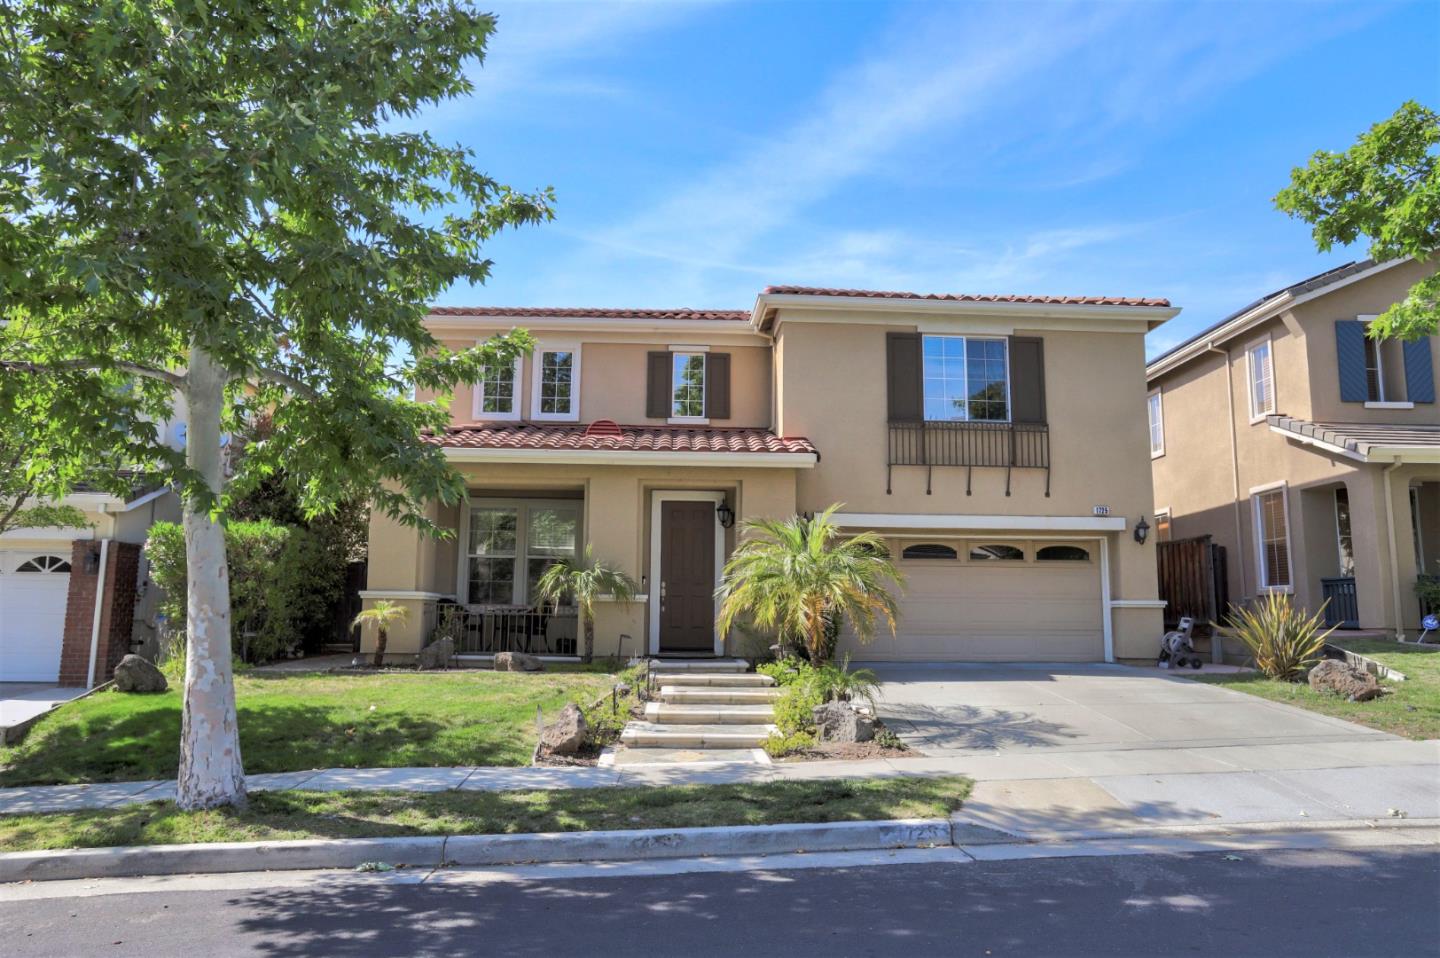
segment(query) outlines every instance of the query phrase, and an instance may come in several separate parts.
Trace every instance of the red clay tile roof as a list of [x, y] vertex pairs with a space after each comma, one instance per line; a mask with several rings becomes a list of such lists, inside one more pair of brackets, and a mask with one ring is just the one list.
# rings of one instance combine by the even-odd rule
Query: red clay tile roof
[[782, 453], [817, 453], [813, 444], [804, 437], [780, 437], [765, 429], [701, 426], [618, 425], [617, 432], [596, 432], [584, 424], [517, 423], [476, 423], [451, 426], [440, 436], [424, 436], [425, 440], [449, 448], [511, 450], [577, 450], [655, 452]]
[[667, 309], [597, 308], [569, 307], [461, 307], [440, 306], [430, 309], [431, 315], [453, 316], [540, 318], [580, 318], [732, 321], [749, 321], [750, 312], [735, 310], [698, 310], [686, 308]]
[[830, 296], [864, 298], [932, 300], [954, 302], [991, 302], [1002, 303], [1166, 307], [1170, 306], [1169, 299], [1104, 296], [1049, 296], [1015, 295], [937, 294], [926, 294], [898, 291], [883, 291], [793, 286], [771, 286], [764, 290], [764, 294]]

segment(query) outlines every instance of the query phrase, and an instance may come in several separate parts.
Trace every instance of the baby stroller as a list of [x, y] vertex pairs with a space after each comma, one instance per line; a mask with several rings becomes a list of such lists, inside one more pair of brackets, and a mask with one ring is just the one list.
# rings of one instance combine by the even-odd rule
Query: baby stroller
[[1194, 621], [1192, 617], [1181, 617], [1177, 629], [1166, 633], [1161, 640], [1161, 646], [1157, 662], [1158, 668], [1182, 668], [1187, 666], [1198, 671], [1202, 666], [1202, 660], [1195, 652], [1192, 640]]

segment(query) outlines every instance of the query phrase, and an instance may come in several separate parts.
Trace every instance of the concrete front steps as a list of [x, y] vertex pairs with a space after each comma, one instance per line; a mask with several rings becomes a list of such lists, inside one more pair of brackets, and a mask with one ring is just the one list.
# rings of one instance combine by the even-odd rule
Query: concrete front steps
[[657, 763], [672, 764], [685, 761], [755, 761], [756, 750], [774, 730], [772, 703], [778, 692], [769, 676], [750, 673], [744, 660], [652, 661], [652, 687], [659, 689], [657, 700], [647, 703], [645, 720], [628, 722], [619, 739], [626, 749], [625, 764]]

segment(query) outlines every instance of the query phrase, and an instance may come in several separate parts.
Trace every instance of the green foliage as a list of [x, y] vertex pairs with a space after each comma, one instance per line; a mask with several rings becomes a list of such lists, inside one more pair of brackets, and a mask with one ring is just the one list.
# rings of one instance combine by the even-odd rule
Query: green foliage
[[775, 725], [785, 734], [812, 730], [814, 728], [813, 709], [824, 703], [823, 693], [818, 684], [812, 681], [798, 681], [783, 688], [773, 704], [774, 718]]
[[0, 525], [0, 532], [13, 528], [89, 528], [94, 527], [83, 511], [72, 506], [45, 504], [17, 509], [9, 513], [9, 521]]
[[862, 643], [873, 638], [877, 619], [882, 619], [894, 633], [898, 611], [890, 586], [901, 587], [904, 579], [891, 560], [884, 538], [867, 531], [844, 539], [831, 517], [841, 506], [836, 503], [814, 518], [796, 516], [786, 520], [759, 519], [746, 522], [743, 539], [724, 568], [718, 626], [727, 632], [741, 616], [751, 618], [758, 626], [804, 641], [812, 661], [825, 661], [833, 651], [833, 639], [842, 623], [848, 622]]
[[1425, 576], [1417, 579], [1415, 586], [1415, 593], [1428, 613], [1440, 614], [1440, 576]]
[[788, 733], [773, 732], [762, 742], [762, 747], [771, 758], [781, 758], [787, 755], [807, 750], [815, 746], [815, 738], [813, 733], [808, 731], [796, 731]]
[[863, 699], [873, 707], [879, 690], [878, 679], [874, 672], [868, 669], [850, 669], [848, 655], [840, 666], [828, 662], [814, 668], [810, 682], [820, 691], [822, 702], [838, 701], [851, 702]]
[[613, 597], [617, 601], [632, 602], [638, 587], [628, 575], [594, 558], [592, 549], [587, 543], [582, 560], [577, 561], [570, 558], [556, 559], [547, 567], [537, 583], [537, 593], [541, 601], [558, 604], [572, 602], [577, 605], [584, 634], [582, 661], [588, 663], [593, 659], [594, 641], [594, 603], [603, 596]]
[[365, 609], [355, 616], [352, 624], [364, 630], [373, 626], [377, 633], [377, 640], [372, 664], [376, 668], [383, 667], [389, 630], [406, 621], [408, 614], [407, 607], [386, 599], [379, 599], [370, 608]]
[[630, 718], [631, 712], [639, 703], [638, 685], [624, 681], [624, 676], [617, 676], [617, 684], [629, 684], [629, 691], [623, 694], [607, 694], [589, 705], [581, 707], [586, 720], [586, 743], [590, 748], [599, 749], [619, 741], [620, 734]]
[[802, 675], [802, 669], [809, 667], [799, 659], [781, 659], [775, 661], [758, 664], [755, 672], [771, 677], [777, 686], [787, 686], [800, 680]]
[[1334, 630], [1323, 629], [1323, 609], [1309, 616], [1295, 608], [1289, 595], [1272, 591], [1252, 607], [1232, 606], [1228, 624], [1236, 637], [1247, 649], [1254, 659], [1257, 670], [1269, 678], [1296, 682], [1313, 665], [1321, 659], [1326, 639]]
[[[302, 645], [307, 636], [328, 632], [333, 611], [343, 592], [343, 564], [337, 564], [332, 546], [306, 530], [264, 520], [230, 522], [226, 528], [226, 556], [230, 579], [234, 650], [247, 662], [266, 662]], [[175, 631], [182, 635], [186, 626], [186, 554], [183, 528], [179, 524], [164, 522], [153, 524], [145, 548], [151, 567], [151, 579], [165, 593], [159, 607]], [[177, 656], [183, 673], [183, 652]]]
[[[1306, 166], [1291, 170], [1291, 185], [1276, 195], [1276, 208], [1311, 225], [1316, 248], [1326, 252], [1336, 245], [1348, 245], [1364, 237], [1370, 241], [1368, 255], [1377, 262], [1410, 255], [1424, 262], [1440, 249], [1440, 115], [1414, 101], [1407, 101], [1389, 118], [1369, 128], [1345, 153], [1318, 151]], [[1436, 333], [1440, 314], [1440, 274], [1433, 274], [1414, 285], [1404, 300], [1390, 307], [1374, 321], [1372, 336], [1412, 339]]]
[[877, 746], [888, 749], [904, 750], [908, 748], [903, 741], [897, 734], [887, 727], [880, 725], [875, 731], [873, 742]]

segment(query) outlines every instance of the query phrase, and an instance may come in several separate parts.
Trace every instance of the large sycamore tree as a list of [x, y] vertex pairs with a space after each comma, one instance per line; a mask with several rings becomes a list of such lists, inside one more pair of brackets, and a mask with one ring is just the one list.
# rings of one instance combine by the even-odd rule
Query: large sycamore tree
[[[1316, 247], [1322, 252], [1366, 238], [1369, 242], [1368, 255], [1377, 262], [1405, 256], [1432, 262], [1440, 250], [1440, 114], [1411, 100], [1389, 118], [1371, 127], [1345, 152], [1318, 151], [1306, 166], [1293, 169], [1290, 185], [1274, 197], [1278, 209], [1311, 225]], [[1440, 323], [1440, 273], [1433, 273], [1410, 288], [1406, 298], [1388, 308], [1371, 324], [1372, 337], [1413, 339], [1435, 334]]]
[[[188, 809], [243, 803], [245, 795], [232, 683], [228, 583], [222, 526], [229, 501], [264, 478], [283, 475], [310, 516], [360, 497], [408, 524], [433, 529], [422, 513], [427, 501], [456, 501], [464, 486], [440, 453], [419, 434], [447, 423], [443, 404], [411, 402], [414, 388], [443, 391], [478, 378], [486, 363], [511, 361], [531, 344], [522, 331], [461, 352], [442, 348], [421, 325], [429, 301], [455, 281], [484, 282], [490, 268], [481, 245], [500, 229], [548, 217], [550, 194], [513, 192], [478, 171], [472, 152], [397, 127], [421, 108], [469, 93], [466, 71], [481, 58], [496, 21], [460, 2], [332, 0], [6, 0], [0, 14], [0, 371], [62, 401], [0, 408], [0, 416], [42, 418], [74, 448], [105, 447], [176, 485], [183, 495], [188, 571], [186, 667], [178, 803]], [[236, 476], [224, 482], [221, 443], [261, 411], [274, 422], [271, 436], [247, 449]], [[154, 423], [174, 416], [189, 424], [184, 452], [168, 449]], [[38, 493], [57, 498], [68, 488], [64, 470]]]

